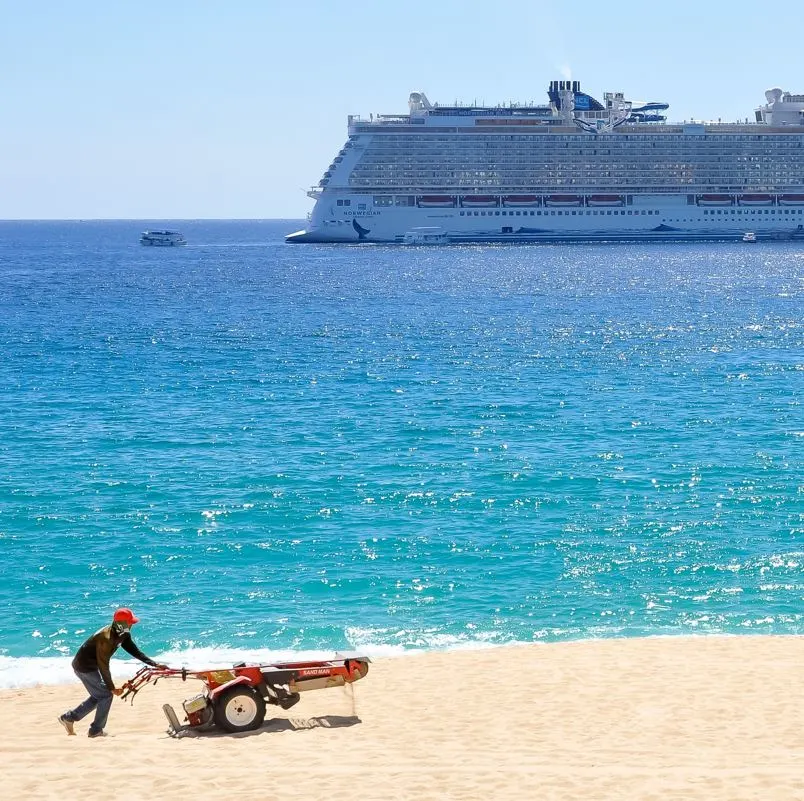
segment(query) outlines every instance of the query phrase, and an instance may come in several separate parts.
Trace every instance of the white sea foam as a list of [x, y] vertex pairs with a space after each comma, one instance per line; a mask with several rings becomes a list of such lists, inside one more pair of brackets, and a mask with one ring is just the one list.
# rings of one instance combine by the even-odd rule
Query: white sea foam
[[[444, 642], [440, 647], [410, 648], [394, 645], [368, 645], [357, 649], [301, 651], [258, 649], [217, 648], [213, 647], [172, 650], [153, 655], [154, 660], [164, 662], [172, 667], [184, 667], [195, 669], [230, 667], [238, 662], [266, 663], [328, 659], [359, 654], [370, 657], [394, 657], [409, 656], [435, 650], [460, 650], [490, 648], [503, 643], [485, 643], [477, 641]], [[12, 657], [0, 655], [0, 689], [20, 688], [41, 685], [57, 685], [75, 682], [76, 678], [71, 667], [72, 657]], [[117, 679], [124, 680], [132, 676], [141, 665], [137, 661], [115, 658], [112, 662], [112, 674]], [[504, 643], [511, 646], [519, 643]]]
[[[5, 656], [0, 656], [0, 689], [17, 688], [41, 685], [55, 685], [73, 682], [76, 678], [71, 666], [72, 657], [23, 657], [17, 658]], [[135, 663], [121, 660], [115, 664], [114, 675], [123, 678], [131, 676], [136, 669]]]
[[[181, 651], [168, 651], [152, 656], [155, 660], [164, 662], [172, 667], [186, 667], [196, 669], [229, 667], [240, 662], [269, 663], [283, 661], [299, 661], [332, 658], [339, 654], [344, 656], [358, 653], [354, 650], [344, 651], [273, 651], [265, 649], [195, 648]], [[19, 688], [40, 685], [58, 685], [77, 681], [71, 666], [72, 657], [18, 657], [0, 656], [0, 689]], [[115, 678], [123, 680], [132, 676], [142, 664], [132, 660], [115, 658], [112, 662], [112, 673]], [[405, 651], [401, 647], [389, 646], [378, 646], [370, 649], [361, 649], [360, 653], [369, 656], [386, 656], [401, 655]]]

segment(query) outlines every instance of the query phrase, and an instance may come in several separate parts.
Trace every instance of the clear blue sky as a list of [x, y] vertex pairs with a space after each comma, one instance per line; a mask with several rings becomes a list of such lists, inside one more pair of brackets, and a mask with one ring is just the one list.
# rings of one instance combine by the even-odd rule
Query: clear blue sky
[[77, 0], [0, 0], [0, 218], [270, 218], [303, 216], [312, 205], [303, 190], [316, 183], [345, 139], [347, 113], [404, 112], [409, 91], [422, 88], [432, 101], [545, 101], [548, 80], [570, 76], [596, 97], [608, 90], [623, 90], [629, 98], [670, 102], [670, 118], [749, 118], [771, 85], [804, 94], [803, 12], [801, 3], [784, 0], [768, 3], [716, 0], [577, 0], [566, 2], [531, 0], [388, 0], [353, 2], [334, 0], [272, 0], [97, 2]]

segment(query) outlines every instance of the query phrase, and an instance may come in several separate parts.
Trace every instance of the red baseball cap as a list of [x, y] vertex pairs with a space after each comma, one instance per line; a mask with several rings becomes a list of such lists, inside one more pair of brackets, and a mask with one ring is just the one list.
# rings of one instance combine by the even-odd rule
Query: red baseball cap
[[113, 622], [124, 622], [130, 625], [136, 624], [139, 620], [134, 614], [130, 608], [120, 608], [115, 611], [113, 618]]

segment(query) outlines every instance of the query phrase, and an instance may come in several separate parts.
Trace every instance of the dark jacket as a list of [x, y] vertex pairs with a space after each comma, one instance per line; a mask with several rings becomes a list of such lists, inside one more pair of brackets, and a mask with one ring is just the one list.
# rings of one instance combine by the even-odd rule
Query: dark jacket
[[84, 642], [76, 654], [72, 662], [73, 669], [78, 672], [89, 672], [100, 671], [107, 688], [111, 691], [115, 689], [109, 667], [110, 659], [119, 646], [137, 659], [147, 664], [157, 666], [156, 662], [143, 653], [135, 644], [129, 631], [112, 624], [99, 630]]

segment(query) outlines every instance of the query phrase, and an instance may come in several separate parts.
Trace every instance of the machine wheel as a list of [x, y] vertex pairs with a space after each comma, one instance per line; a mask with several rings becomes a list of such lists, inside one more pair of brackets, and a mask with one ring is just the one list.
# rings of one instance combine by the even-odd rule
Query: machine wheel
[[229, 732], [239, 732], [248, 731], [260, 728], [265, 718], [266, 704], [264, 699], [252, 688], [242, 685], [236, 685], [225, 690], [214, 698], [214, 719], [217, 726], [222, 729]]

